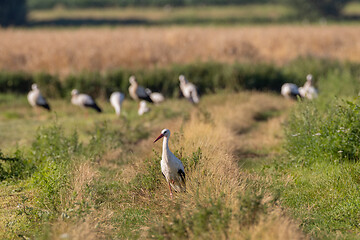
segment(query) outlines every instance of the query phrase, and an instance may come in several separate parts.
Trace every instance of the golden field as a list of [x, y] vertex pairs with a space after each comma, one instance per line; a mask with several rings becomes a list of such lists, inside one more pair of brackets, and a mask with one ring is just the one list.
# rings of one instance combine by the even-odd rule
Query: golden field
[[30, 30], [14, 29], [0, 30], [0, 70], [36, 72], [43, 71], [65, 75], [69, 73], [86, 70], [95, 71], [105, 71], [121, 67], [130, 68], [138, 68], [160, 66], [166, 66], [170, 64], [181, 64], [199, 61], [216, 61], [228, 63], [249, 61], [254, 62], [272, 62], [278, 64], [283, 64], [301, 56], [310, 56], [360, 62], [360, 27], [355, 25], [344, 26], [340, 25], [282, 25], [284, 26], [202, 27], [188, 27], [176, 26], [163, 28], [159, 27], [135, 27], [64, 29], [34, 29]]

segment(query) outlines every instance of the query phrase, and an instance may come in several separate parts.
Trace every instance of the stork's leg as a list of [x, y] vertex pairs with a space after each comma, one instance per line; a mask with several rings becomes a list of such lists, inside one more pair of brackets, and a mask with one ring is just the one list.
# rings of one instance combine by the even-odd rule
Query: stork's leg
[[172, 188], [171, 190], [170, 182], [168, 183], [170, 191], [170, 195], [171, 199], [173, 199]]

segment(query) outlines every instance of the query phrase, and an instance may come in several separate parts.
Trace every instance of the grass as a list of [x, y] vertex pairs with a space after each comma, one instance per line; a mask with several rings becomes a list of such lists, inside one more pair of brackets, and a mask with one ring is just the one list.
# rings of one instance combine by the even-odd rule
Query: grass
[[[281, 97], [272, 93], [220, 91], [216, 94], [202, 96], [201, 104], [195, 107], [183, 99], [169, 99], [161, 105], [153, 106], [151, 112], [141, 117], [137, 116], [137, 104], [128, 100], [124, 102], [122, 116], [117, 118], [109, 104], [100, 98], [98, 104], [104, 108], [104, 114], [89, 113], [69, 104], [69, 99], [55, 99], [50, 102], [56, 112], [34, 111], [26, 102], [25, 96], [5, 94], [0, 97], [0, 135], [1, 139], [0, 170], [1, 177], [0, 202], [2, 217], [0, 221], [0, 237], [6, 239], [18, 237], [28, 238], [57, 239], [66, 237], [82, 239], [116, 238], [125, 239], [142, 239], [146, 238], [167, 239], [207, 239], [211, 237], [235, 239], [303, 239], [307, 238], [326, 239], [332, 238], [349, 239], [356, 238], [358, 234], [358, 190], [359, 186], [358, 141], [359, 103], [356, 95], [358, 91], [355, 65], [301, 61], [301, 65], [290, 65], [283, 72], [312, 68], [315, 72], [315, 80], [321, 91], [320, 98], [314, 102], [300, 101], [286, 101]], [[184, 162], [187, 179], [187, 194], [175, 194], [174, 200], [170, 200], [167, 186], [160, 172], [160, 160], [161, 144], [152, 143], [163, 127], [171, 129], [170, 149]], [[257, 81], [244, 81], [249, 85], [256, 86]], [[335, 93], [339, 99], [329, 102]], [[346, 66], [342, 72], [340, 66]]]
[[[283, 102], [281, 98], [257, 93], [244, 93], [232, 95], [205, 96], [199, 108], [187, 110], [191, 103], [180, 100], [170, 100], [162, 105], [153, 108], [153, 112], [141, 118], [133, 116], [129, 122], [123, 118], [116, 120], [107, 112], [101, 117], [96, 114], [90, 114], [89, 127], [80, 124], [74, 136], [74, 126], [67, 124], [72, 118], [83, 119], [82, 113], [77, 113], [64, 104], [63, 109], [65, 113], [57, 117], [57, 124], [62, 124], [60, 129], [51, 123], [47, 126], [42, 127], [36, 139], [29, 137], [31, 145], [25, 144], [20, 146], [24, 159], [32, 159], [39, 163], [30, 177], [24, 180], [9, 179], [3, 183], [1, 204], [10, 201], [12, 189], [19, 189], [19, 197], [13, 203], [20, 203], [20, 213], [16, 216], [16, 205], [5, 207], [0, 230], [10, 226], [11, 231], [2, 232], [4, 238], [10, 238], [20, 234], [26, 237], [35, 237], [56, 239], [66, 235], [76, 238], [96, 239], [100, 237], [136, 239], [167, 236], [177, 238], [204, 238], [212, 236], [233, 238], [240, 235], [252, 234], [252, 228], [261, 226], [261, 219], [266, 218], [274, 206], [272, 202], [263, 203], [261, 199], [265, 199], [265, 195], [258, 195], [247, 174], [242, 174], [234, 158], [226, 149], [233, 149], [236, 145], [232, 140], [237, 138], [228, 126], [239, 128], [238, 124], [246, 126], [254, 121], [254, 117], [263, 111], [267, 112], [271, 109], [283, 110], [286, 104], [281, 107], [276, 103]], [[176, 194], [174, 201], [170, 201], [165, 183], [159, 170], [159, 155], [160, 145], [153, 145], [151, 140], [165, 126], [172, 129], [170, 147], [185, 164], [188, 182], [188, 194]], [[189, 112], [187, 117], [182, 113], [163, 118], [162, 112], [176, 105], [176, 112]], [[32, 119], [30, 107], [22, 106], [24, 117]], [[248, 227], [242, 228], [239, 219], [248, 219]], [[135, 106], [129, 102], [125, 109], [127, 113]], [[136, 130], [139, 126], [149, 134], [139, 134]], [[289, 236], [300, 237], [299, 232], [293, 230]], [[229, 111], [235, 99], [237, 111]], [[249, 205], [255, 197], [259, 201], [257, 205]], [[8, 225], [11, 219], [16, 219], [16, 225]], [[249, 108], [256, 102], [261, 104], [254, 109]], [[269, 122], [264, 120], [257, 123], [261, 125]], [[97, 130], [90, 130], [90, 126], [97, 126]], [[282, 219], [271, 214], [271, 219]], [[107, 124], [99, 124], [107, 118]], [[25, 197], [21, 203], [21, 194]], [[35, 222], [34, 215], [39, 216]], [[220, 99], [225, 105], [219, 104]], [[278, 116], [268, 116], [274, 119]], [[155, 153], [151, 150], [155, 146]]]

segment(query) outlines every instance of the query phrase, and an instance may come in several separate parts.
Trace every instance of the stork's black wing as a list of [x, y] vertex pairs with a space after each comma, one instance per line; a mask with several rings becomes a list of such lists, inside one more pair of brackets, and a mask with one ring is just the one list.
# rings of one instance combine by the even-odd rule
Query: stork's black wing
[[137, 95], [139, 99], [145, 100], [152, 103], [153, 101], [151, 100], [150, 95], [146, 93], [145, 88], [141, 86], [138, 86], [136, 90], [136, 95]]
[[99, 113], [103, 112], [102, 111], [100, 107], [94, 102], [95, 103], [89, 104], [84, 104], [84, 106], [89, 107], [94, 109]]
[[185, 173], [181, 168], [180, 170], [179, 168], [178, 173], [180, 176], [183, 182], [185, 183]]

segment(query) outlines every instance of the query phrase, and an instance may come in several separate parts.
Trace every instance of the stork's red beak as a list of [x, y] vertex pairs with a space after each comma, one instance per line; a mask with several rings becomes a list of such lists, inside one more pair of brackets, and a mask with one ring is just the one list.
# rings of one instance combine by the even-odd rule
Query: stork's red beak
[[163, 137], [165, 136], [163, 134], [159, 134], [161, 135], [156, 138], [158, 139], [155, 139], [154, 143]]

